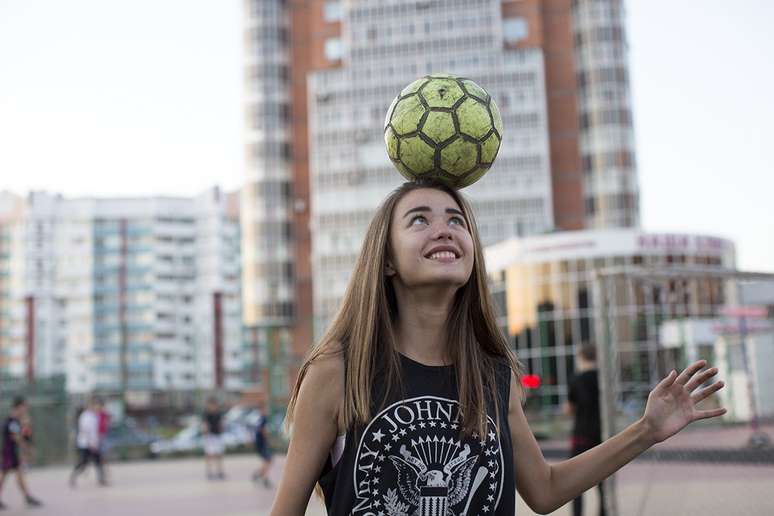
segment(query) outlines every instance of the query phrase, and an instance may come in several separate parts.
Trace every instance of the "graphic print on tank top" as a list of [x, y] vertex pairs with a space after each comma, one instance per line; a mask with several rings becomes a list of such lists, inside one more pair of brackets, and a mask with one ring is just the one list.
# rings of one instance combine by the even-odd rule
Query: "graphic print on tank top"
[[459, 431], [462, 424], [458, 401], [434, 396], [423, 396], [396, 402], [380, 412], [365, 429], [358, 447], [354, 468], [355, 504], [351, 515], [396, 516], [484, 516], [495, 511], [500, 501], [503, 483], [503, 455], [494, 420], [489, 416], [487, 434], [482, 436], [475, 433], [461, 441]]

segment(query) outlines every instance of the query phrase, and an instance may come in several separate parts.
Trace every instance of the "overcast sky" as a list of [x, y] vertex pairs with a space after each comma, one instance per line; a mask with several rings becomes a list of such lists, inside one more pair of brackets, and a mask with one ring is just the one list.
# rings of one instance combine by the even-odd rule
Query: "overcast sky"
[[[242, 73], [241, 0], [0, 0], [0, 188], [22, 193], [36, 188], [71, 195], [191, 195], [217, 183], [229, 190], [238, 187], [243, 177], [241, 82]], [[771, 65], [774, 41], [768, 34], [774, 15], [774, 3], [767, 0], [632, 0], [627, 3], [631, 69], [643, 227], [655, 231], [700, 232], [734, 239], [742, 268], [774, 271], [774, 159], [770, 150], [774, 115], [774, 69]]]

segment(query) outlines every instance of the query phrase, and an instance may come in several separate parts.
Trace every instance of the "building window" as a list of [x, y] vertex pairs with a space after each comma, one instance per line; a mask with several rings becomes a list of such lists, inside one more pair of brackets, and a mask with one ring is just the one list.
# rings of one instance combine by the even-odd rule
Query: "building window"
[[325, 42], [324, 49], [325, 57], [330, 61], [336, 61], [341, 59], [343, 55], [343, 44], [340, 38], [328, 38]]
[[528, 34], [528, 24], [525, 18], [518, 17], [508, 18], [503, 19], [503, 30], [504, 42], [507, 44], [517, 44], [522, 40], [527, 38]]
[[341, 20], [343, 17], [343, 8], [341, 0], [326, 0], [324, 4], [324, 20], [327, 22], [333, 22]]

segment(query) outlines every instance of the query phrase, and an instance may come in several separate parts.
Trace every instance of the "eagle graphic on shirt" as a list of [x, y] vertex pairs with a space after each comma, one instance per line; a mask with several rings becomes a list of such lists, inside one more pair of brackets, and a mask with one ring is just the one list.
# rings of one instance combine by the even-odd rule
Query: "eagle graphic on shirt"
[[355, 505], [351, 515], [394, 516], [446, 516], [467, 515], [486, 516], [497, 508], [502, 491], [503, 471], [503, 457], [494, 421], [488, 417], [488, 433], [481, 437], [477, 433], [461, 440], [460, 433], [462, 423], [457, 400], [425, 396], [400, 401], [383, 410], [367, 426], [361, 438], [355, 465]]

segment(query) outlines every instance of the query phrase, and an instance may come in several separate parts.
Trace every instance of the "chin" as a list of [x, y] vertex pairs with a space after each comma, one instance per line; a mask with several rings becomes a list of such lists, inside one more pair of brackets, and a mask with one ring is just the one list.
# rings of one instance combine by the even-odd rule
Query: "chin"
[[447, 287], [457, 289], [463, 286], [469, 281], [470, 277], [461, 274], [455, 275], [447, 275], [431, 275], [431, 277], [425, 278], [424, 281], [420, 280], [416, 283], [419, 285], [442, 287]]

